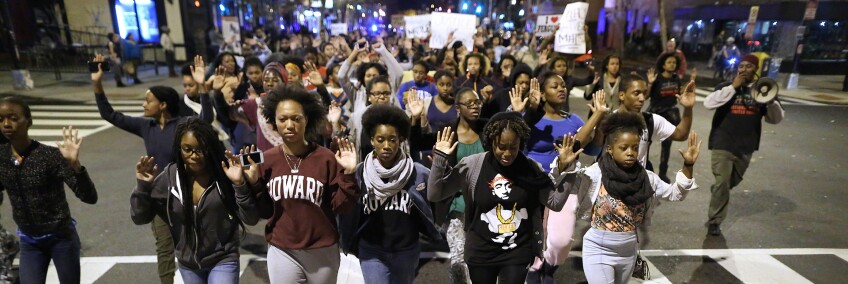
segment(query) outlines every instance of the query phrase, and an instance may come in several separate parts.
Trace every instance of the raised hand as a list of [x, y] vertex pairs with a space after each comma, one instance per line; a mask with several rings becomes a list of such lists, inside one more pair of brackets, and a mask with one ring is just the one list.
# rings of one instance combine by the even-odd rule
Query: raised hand
[[592, 103], [588, 105], [590, 109], [593, 113], [604, 114], [610, 109], [606, 104], [606, 92], [602, 89], [593, 94]]
[[79, 129], [73, 129], [71, 125], [68, 127], [63, 127], [62, 133], [63, 140], [56, 143], [56, 144], [62, 155], [65, 159], [74, 169], [74, 170], [78, 171], [80, 166], [79, 159], [79, 150], [83, 139], [78, 136]]
[[518, 84], [512, 88], [509, 92], [509, 96], [511, 105], [513, 111], [519, 112], [523, 112], [528, 101], [530, 96], [522, 99], [521, 88]]
[[247, 178], [248, 183], [253, 184], [259, 180], [259, 167], [253, 159], [248, 156], [249, 166], [241, 166], [240, 155], [246, 155], [252, 152], [256, 151], [255, 145], [240, 150], [239, 155], [235, 155], [231, 152], [229, 150], [225, 151], [227, 162], [223, 161], [221, 163], [222, 168], [224, 169], [225, 173], [234, 185], [240, 185], [244, 183], [244, 178]]
[[689, 137], [688, 143], [688, 147], [685, 151], [678, 149], [684, 161], [684, 165], [693, 165], [697, 161], [700, 151], [701, 141], [699, 137], [695, 131], [691, 131]]
[[202, 56], [196, 55], [194, 59], [194, 64], [190, 67], [193, 79], [197, 83], [202, 85], [204, 83], [206, 71], [206, 66]]
[[647, 72], [647, 76], [648, 82], [649, 84], [653, 84], [656, 80], [658, 76], [658, 73], [657, 73], [655, 68], [649, 68]]
[[694, 82], [697, 78], [697, 73], [698, 75], [697, 68], [693, 68], [691, 73], [690, 74], [690, 81]]
[[696, 95], [695, 91], [696, 87], [695, 81], [689, 81], [685, 87], [682, 95], [676, 95], [678, 101], [680, 105], [686, 108], [691, 108], [695, 105], [696, 99]]
[[597, 84], [600, 80], [601, 78], [599, 73], [597, 72], [594, 73], [594, 78], [592, 83], [593, 85]]
[[539, 55], [538, 64], [540, 65], [546, 65], [549, 59], [549, 50], [545, 49], [544, 48], [541, 52], [541, 54]]
[[[91, 73], [91, 80], [94, 82], [100, 82], [103, 76], [102, 64], [98, 64], [98, 71], [94, 73]], [[93, 62], [103, 62], [105, 61], [105, 57], [101, 54], [97, 53], [92, 61]]]
[[356, 169], [357, 161], [356, 149], [353, 143], [346, 139], [335, 138], [336, 143], [339, 149], [335, 155], [337, 163], [345, 170], [344, 173], [349, 174], [354, 173]]
[[579, 156], [579, 154], [583, 152], [583, 148], [576, 151], [573, 149], [576, 142], [576, 138], [571, 134], [567, 134], [563, 136], [563, 144], [554, 143], [554, 146], [558, 153], [558, 167], [560, 171], [567, 169]]
[[418, 96], [417, 92], [409, 95], [406, 104], [407, 108], [410, 112], [412, 117], [416, 118], [420, 118], [423, 113], [424, 107], [424, 101]]
[[530, 104], [533, 108], [537, 107], [541, 101], [542, 97], [541, 86], [538, 79], [537, 78], [533, 78], [530, 82], [530, 89], [528, 95], [529, 100]]
[[226, 67], [222, 66], [218, 66], [215, 70], [215, 74], [210, 78], [212, 82], [212, 88], [217, 91], [220, 91], [225, 85], [225, 81]]
[[137, 179], [143, 181], [147, 182], [151, 182], [154, 180], [157, 169], [157, 165], [153, 162], [154, 158], [147, 156], [141, 156], [140, 160], [137, 163], [135, 169]]
[[306, 71], [308, 74], [308, 80], [311, 84], [315, 86], [319, 86], [324, 85], [324, 80], [314, 63], [310, 62], [307, 62], [303, 65], [305, 65]]
[[454, 142], [455, 136], [455, 132], [451, 131], [451, 127], [446, 127], [441, 131], [437, 131], [437, 141], [434, 146], [434, 150], [439, 151], [448, 155], [452, 155], [456, 149], [458, 145], [458, 141]]

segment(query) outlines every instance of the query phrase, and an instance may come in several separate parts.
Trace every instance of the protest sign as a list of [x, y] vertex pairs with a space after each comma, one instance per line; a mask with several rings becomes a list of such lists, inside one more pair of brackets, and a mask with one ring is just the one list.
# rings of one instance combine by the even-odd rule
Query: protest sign
[[430, 15], [419, 15], [415, 16], [404, 16], [404, 27], [407, 38], [426, 38], [430, 31]]
[[430, 48], [440, 48], [445, 46], [449, 33], [453, 32], [455, 41], [461, 41], [468, 51], [473, 51], [473, 37], [476, 31], [477, 17], [473, 15], [452, 13], [442, 13], [436, 12], [430, 14], [430, 26], [431, 36], [429, 44]]
[[586, 51], [585, 33], [583, 29], [588, 9], [588, 3], [581, 2], [573, 3], [567, 5], [563, 14], [560, 20], [560, 27], [556, 34], [555, 38], [554, 51], [569, 54], [584, 54]]
[[536, 27], [534, 31], [535, 35], [539, 37], [545, 37], [550, 35], [555, 29], [558, 24], [559, 26], [559, 20], [561, 17], [561, 15], [541, 15], [537, 17]]
[[348, 32], [348, 25], [345, 23], [331, 23], [330, 26], [331, 35], [336, 35], [347, 34]]
[[237, 17], [231, 16], [226, 16], [221, 18], [221, 31], [224, 38], [226, 42], [234, 42], [234, 52], [237, 54], [241, 54], [242, 41], [241, 36], [239, 23]]

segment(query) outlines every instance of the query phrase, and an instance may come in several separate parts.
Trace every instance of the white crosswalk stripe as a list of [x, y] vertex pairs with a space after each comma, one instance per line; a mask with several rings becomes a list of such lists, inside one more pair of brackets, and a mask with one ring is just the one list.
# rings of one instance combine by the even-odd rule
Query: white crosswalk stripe
[[[79, 136], [84, 137], [92, 135], [112, 127], [112, 125], [101, 118], [96, 104], [93, 100], [84, 103], [68, 105], [64, 104], [34, 104], [30, 106], [33, 118], [33, 125], [29, 131], [30, 137], [43, 143], [48, 145], [55, 146], [55, 142], [61, 139], [62, 131], [62, 127], [72, 126], [79, 130]], [[142, 104], [143, 100], [114, 100], [109, 102], [111, 103], [115, 111], [123, 112], [126, 116], [141, 116], [143, 113]]]
[[[685, 256], [704, 256], [716, 260], [718, 264], [735, 277], [745, 283], [812, 283], [790, 267], [774, 258], [773, 255], [835, 255], [845, 259], [848, 254], [848, 249], [799, 249], [789, 248], [787, 249], [702, 249], [680, 250], [642, 250], [641, 255], [646, 258]], [[117, 264], [149, 264], [156, 263], [156, 255], [147, 256], [81, 257], [82, 282], [91, 283], [96, 281]], [[362, 272], [356, 256], [341, 254], [341, 261], [337, 283], [364, 283]], [[647, 281], [631, 279], [630, 283], [672, 283], [648, 260], [651, 270], [651, 280]], [[266, 262], [265, 255], [243, 254], [240, 257], [240, 274], [244, 274], [251, 262]], [[447, 253], [439, 252], [421, 252], [421, 259], [448, 258]], [[58, 283], [55, 267], [51, 264], [48, 272], [47, 283]], [[580, 251], [572, 251], [569, 256], [578, 259], [581, 255]], [[174, 283], [182, 283], [182, 279], [177, 272]], [[692, 279], [703, 282], [709, 282], [709, 279]]]

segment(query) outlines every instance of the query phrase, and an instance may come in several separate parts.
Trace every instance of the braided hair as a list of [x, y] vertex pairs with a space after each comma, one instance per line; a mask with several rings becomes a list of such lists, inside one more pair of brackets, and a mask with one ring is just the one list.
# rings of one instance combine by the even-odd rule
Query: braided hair
[[500, 138], [500, 135], [507, 130], [510, 130], [516, 134], [520, 140], [519, 149], [524, 149], [530, 137], [530, 128], [518, 112], [503, 112], [495, 115], [490, 119], [484, 128], [482, 139], [483, 146], [486, 151], [493, 151], [493, 147]]

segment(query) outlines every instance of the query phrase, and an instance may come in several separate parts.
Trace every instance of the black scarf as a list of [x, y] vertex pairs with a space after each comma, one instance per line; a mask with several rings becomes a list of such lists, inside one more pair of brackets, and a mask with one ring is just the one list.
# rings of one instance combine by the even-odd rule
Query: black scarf
[[493, 152], [486, 152], [484, 163], [511, 181], [516, 186], [523, 189], [534, 189], [540, 192], [544, 191], [548, 191], [555, 186], [549, 176], [541, 170], [537, 165], [533, 165], [534, 162], [521, 153], [516, 157], [514, 162], [508, 166], [502, 166], [495, 158]]
[[613, 197], [623, 202], [629, 206], [640, 205], [650, 198], [655, 193], [646, 171], [640, 163], [635, 163], [630, 169], [621, 169], [615, 162], [610, 153], [603, 153], [598, 162], [602, 175], [601, 181], [607, 192]]

